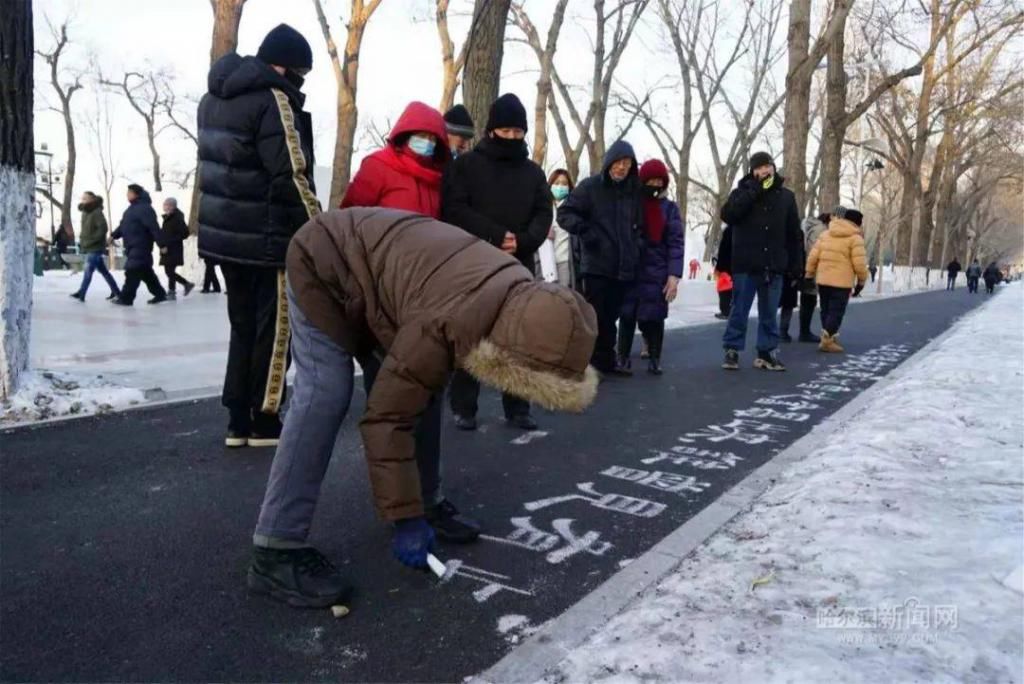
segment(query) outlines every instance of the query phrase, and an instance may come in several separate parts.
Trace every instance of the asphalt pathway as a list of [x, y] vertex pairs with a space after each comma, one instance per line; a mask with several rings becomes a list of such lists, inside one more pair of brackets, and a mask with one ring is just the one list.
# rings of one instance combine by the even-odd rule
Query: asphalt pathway
[[525, 435], [502, 425], [497, 395], [484, 393], [478, 433], [458, 433], [449, 423], [445, 435], [445, 488], [450, 498], [484, 524], [489, 538], [469, 547], [441, 546], [437, 555], [462, 564], [448, 583], [400, 566], [389, 555], [389, 530], [372, 513], [366, 469], [354, 423], [364, 403], [358, 396], [338, 440], [311, 540], [349, 574], [359, 589], [349, 616], [337, 621], [326, 611], [299, 611], [247, 593], [243, 585], [250, 539], [273, 450], [227, 451], [220, 446], [225, 419], [217, 402], [209, 400], [0, 433], [0, 680], [13, 681], [458, 681], [491, 665], [536, 626], [558, 615], [934, 337], [984, 299], [959, 289], [851, 306], [842, 338], [847, 356], [821, 356], [812, 345], [784, 345], [787, 374], [752, 370], [749, 349], [739, 373], [720, 370], [722, 323], [671, 332], [666, 342], [665, 376], [605, 381], [596, 406], [583, 417], [536, 413], [541, 432]]

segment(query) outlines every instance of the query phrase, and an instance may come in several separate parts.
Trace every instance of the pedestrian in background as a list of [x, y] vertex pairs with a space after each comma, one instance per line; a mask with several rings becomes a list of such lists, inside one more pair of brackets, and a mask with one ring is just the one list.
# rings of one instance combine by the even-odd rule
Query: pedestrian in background
[[184, 290], [184, 296], [188, 296], [195, 287], [193, 283], [176, 273], [176, 269], [184, 265], [184, 242], [190, 234], [183, 212], [179, 209], [175, 198], [169, 197], [164, 200], [163, 205], [162, 245], [160, 249], [160, 264], [164, 269], [168, 284], [167, 295], [169, 299], [176, 299], [176, 284], [180, 283]]
[[[439, 111], [422, 102], [411, 102], [403, 111], [389, 135], [385, 146], [364, 159], [343, 200], [342, 207], [361, 206], [400, 209], [435, 218], [440, 218], [442, 172], [452, 161], [445, 121]], [[479, 523], [463, 514], [442, 492], [442, 459], [443, 389], [431, 395], [414, 426], [415, 453], [425, 517], [438, 537], [448, 542], [467, 543], [476, 540], [480, 532]], [[360, 357], [365, 394], [370, 397], [378, 376], [382, 374], [382, 361], [387, 355], [385, 349], [379, 348]]]
[[439, 111], [422, 102], [411, 102], [403, 111], [390, 133], [384, 147], [366, 156], [349, 186], [341, 204], [341, 208], [361, 206], [399, 209], [437, 218], [441, 216], [441, 184], [443, 171], [452, 160], [444, 121]]
[[150, 196], [144, 188], [137, 184], [130, 184], [127, 191], [129, 206], [125, 211], [118, 227], [111, 236], [112, 240], [122, 240], [125, 253], [125, 278], [119, 297], [111, 301], [115, 304], [123, 306], [132, 306], [140, 283], [145, 283], [152, 297], [147, 303], [157, 304], [167, 300], [166, 293], [153, 269], [153, 261], [152, 252], [155, 244], [162, 246], [162, 237]]
[[106, 251], [108, 227], [103, 211], [103, 198], [87, 190], [81, 197], [78, 208], [82, 215], [80, 234], [80, 251], [85, 257], [85, 266], [79, 290], [69, 296], [84, 302], [94, 272], [99, 272], [111, 290], [108, 300], [114, 300], [121, 294], [115, 280], [103, 262]]
[[771, 155], [766, 152], [758, 152], [750, 157], [747, 173], [732, 191], [721, 211], [721, 219], [731, 227], [732, 239], [730, 264], [734, 287], [730, 317], [723, 339], [725, 357], [722, 366], [727, 370], [739, 370], [739, 352], [745, 348], [750, 309], [756, 296], [758, 303], [757, 357], [754, 363], [755, 368], [772, 371], [784, 371], [785, 367], [779, 359], [777, 353], [779, 334], [777, 314], [784, 278], [799, 278], [803, 265], [800, 260], [804, 236], [801, 231], [799, 214], [794, 194], [784, 186], [785, 179], [778, 173]]
[[[805, 278], [801, 272], [800, 300], [799, 305], [799, 329], [798, 342], [820, 344], [820, 336], [813, 333], [811, 326], [818, 301], [818, 294], [815, 280]], [[805, 262], [808, 255], [822, 234], [827, 230], [831, 217], [829, 213], [821, 213], [817, 217], [805, 219], [802, 225], [804, 253], [801, 259], [801, 263]]]
[[993, 261], [988, 265], [983, 273], [983, 278], [986, 285], [986, 293], [990, 294], [994, 293], [996, 285], [1002, 280], [1003, 276], [995, 261]]
[[699, 272], [700, 266], [700, 262], [696, 258], [692, 258], [689, 263], [689, 280], [697, 279], [696, 278]]
[[640, 167], [639, 178], [643, 186], [643, 209], [646, 243], [635, 281], [626, 295], [619, 319], [618, 336], [618, 365], [625, 370], [631, 369], [630, 357], [636, 328], [638, 324], [648, 349], [648, 372], [654, 375], [662, 375], [661, 361], [666, 321], [670, 305], [677, 296], [679, 282], [683, 275], [684, 243], [684, 224], [678, 205], [665, 197], [669, 182], [667, 167], [660, 160], [649, 160]]
[[618, 366], [615, 350], [617, 331], [616, 325], [626, 293], [636, 278], [645, 239], [643, 232], [642, 191], [633, 147], [623, 139], [612, 144], [607, 151], [600, 171], [581, 182], [558, 209], [557, 218], [560, 226], [580, 241], [580, 266], [584, 295], [597, 314], [599, 331], [591, 362], [597, 370], [607, 375], [629, 375], [629, 371]]
[[458, 104], [449, 109], [443, 116], [447, 134], [447, 145], [454, 159], [472, 149], [472, 142], [475, 136], [475, 125], [468, 111], [464, 105]]
[[216, 271], [217, 264], [213, 259], [203, 258], [204, 268], [204, 275], [203, 286], [201, 291], [203, 294], [214, 293], [220, 293], [222, 290]]
[[[490, 109], [484, 137], [473, 150], [455, 159], [445, 171], [442, 188], [443, 220], [514, 256], [529, 272], [534, 273], [536, 253], [549, 234], [553, 219], [552, 195], [544, 170], [529, 158], [525, 137], [528, 127], [525, 107], [514, 94], [504, 94], [493, 103]], [[480, 383], [470, 374], [460, 368], [453, 373], [450, 391], [451, 406], [459, 429], [475, 431]], [[537, 429], [529, 402], [512, 393], [504, 392], [501, 397], [507, 425], [526, 430]]]
[[947, 285], [946, 290], [951, 291], [955, 289], [955, 283], [959, 273], [962, 269], [960, 262], [954, 257], [952, 261], [947, 266]]
[[572, 179], [568, 171], [560, 168], [552, 172], [548, 180], [553, 200], [554, 211], [551, 230], [548, 239], [552, 242], [558, 283], [564, 286], [576, 289], [578, 260], [574, 260], [573, 237], [558, 225], [557, 211], [568, 197], [574, 187]]
[[859, 210], [839, 206], [832, 212], [828, 230], [818, 240], [807, 259], [806, 277], [815, 279], [820, 299], [822, 332], [819, 350], [824, 352], [839, 353], [845, 351], [838, 341], [839, 332], [851, 294], [856, 297], [862, 291], [869, 276], [867, 268], [865, 244], [861, 232], [863, 216]]
[[966, 274], [968, 289], [969, 293], [976, 293], [978, 290], [978, 284], [982, 274], [982, 269], [978, 260], [976, 258], [967, 269]]

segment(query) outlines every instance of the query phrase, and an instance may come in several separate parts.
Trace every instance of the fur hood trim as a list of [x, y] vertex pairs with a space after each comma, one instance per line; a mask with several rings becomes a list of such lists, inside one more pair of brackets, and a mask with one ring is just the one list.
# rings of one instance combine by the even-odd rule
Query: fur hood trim
[[511, 353], [485, 338], [469, 352], [462, 364], [463, 368], [481, 382], [528, 400], [550, 410], [580, 413], [592, 404], [596, 396], [599, 378], [595, 368], [588, 366], [579, 380], [561, 376], [553, 372], [534, 369], [523, 364]]

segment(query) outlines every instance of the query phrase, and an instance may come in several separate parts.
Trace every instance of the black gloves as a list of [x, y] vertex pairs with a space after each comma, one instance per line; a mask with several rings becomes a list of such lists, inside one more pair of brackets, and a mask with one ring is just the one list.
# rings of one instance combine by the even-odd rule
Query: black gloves
[[853, 291], [853, 297], [859, 297], [864, 288], [864, 283], [858, 283]]

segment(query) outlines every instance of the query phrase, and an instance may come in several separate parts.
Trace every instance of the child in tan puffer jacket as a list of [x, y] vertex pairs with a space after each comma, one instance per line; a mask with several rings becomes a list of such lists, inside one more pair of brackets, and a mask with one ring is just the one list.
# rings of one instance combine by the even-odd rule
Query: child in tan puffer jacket
[[808, 257], [806, 268], [806, 277], [816, 279], [818, 289], [821, 314], [822, 332], [819, 350], [836, 353], [844, 351], [838, 342], [838, 334], [852, 290], [853, 296], [859, 296], [869, 276], [867, 266], [865, 243], [861, 231], [863, 216], [860, 211], [840, 206], [834, 211], [827, 231], [820, 236]]

